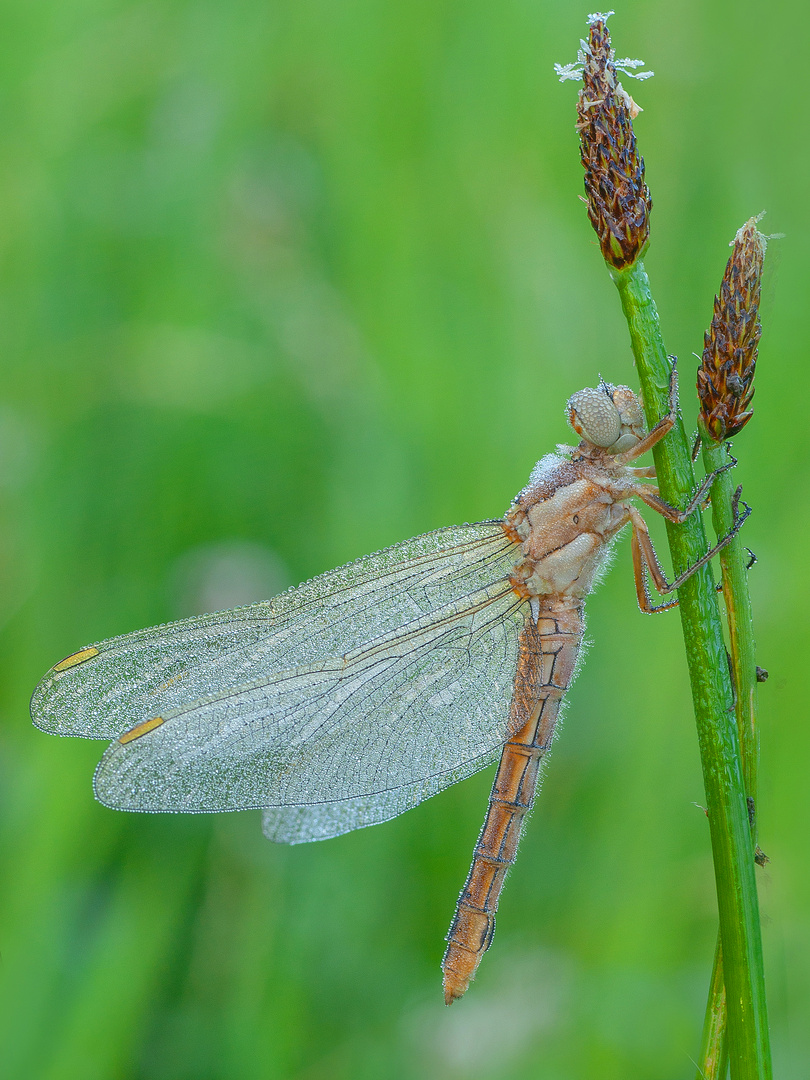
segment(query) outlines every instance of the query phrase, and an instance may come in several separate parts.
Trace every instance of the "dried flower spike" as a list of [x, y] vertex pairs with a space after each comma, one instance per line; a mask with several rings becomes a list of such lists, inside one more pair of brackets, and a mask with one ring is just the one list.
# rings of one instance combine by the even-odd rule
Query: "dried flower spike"
[[756, 228], [759, 218], [751, 218], [738, 232], [732, 244], [733, 250], [725, 271], [719, 295], [715, 297], [711, 326], [705, 334], [702, 361], [697, 374], [697, 388], [701, 406], [700, 419], [708, 435], [715, 441], [720, 442], [737, 434], [752, 416], [749, 406], [754, 392], [753, 381], [761, 328], [758, 316], [762, 270], [767, 240]]
[[649, 217], [653, 203], [644, 180], [644, 162], [637, 149], [632, 120], [641, 111], [617, 79], [617, 69], [631, 77], [642, 79], [652, 76], [652, 72], [635, 72], [642, 62], [628, 59], [616, 60], [606, 23], [609, 13], [590, 15], [588, 42], [582, 42], [576, 63], [555, 67], [561, 81], [582, 77], [584, 84], [578, 98], [577, 115], [589, 218], [598, 236], [604, 259], [618, 271], [634, 263], [643, 252], [649, 237]]

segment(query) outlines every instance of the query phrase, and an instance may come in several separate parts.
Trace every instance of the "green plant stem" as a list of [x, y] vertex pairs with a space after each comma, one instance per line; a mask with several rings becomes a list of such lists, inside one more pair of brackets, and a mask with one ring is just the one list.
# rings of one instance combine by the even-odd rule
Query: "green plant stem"
[[[735, 712], [742, 759], [745, 792], [751, 798], [756, 800], [759, 748], [756, 715], [756, 658], [752, 612], [748, 582], [746, 547], [739, 533], [720, 553], [723, 591], [726, 609], [735, 689]], [[711, 496], [713, 525], [718, 538], [727, 535], [733, 524], [732, 501], [736, 483], [732, 470], [719, 475], [713, 486]], [[727, 459], [723, 444], [703, 438], [703, 462], [707, 473], [726, 463]], [[753, 815], [751, 819], [752, 839], [756, 841], [756, 821]]]
[[[756, 715], [756, 669], [753, 624], [744, 545], [739, 534], [720, 554], [723, 590], [728, 622], [731, 661], [735, 690], [735, 711], [746, 794], [755, 807], [759, 751]], [[725, 1080], [726, 1002], [722, 962], [722, 949], [719, 936], [707, 1005], [697, 1076], [698, 1080]], [[719, 539], [732, 528], [734, 477], [728, 472], [719, 476], [712, 488], [711, 498], [714, 530]], [[724, 463], [725, 454], [722, 445], [709, 438], [704, 430], [702, 434], [703, 464], [707, 472], [717, 469]], [[749, 820], [752, 842], [756, 845], [756, 815], [752, 813]]]
[[[729, 1058], [732, 1080], [769, 1080], [772, 1076], [769, 1045], [753, 845], [751, 840], [737, 729], [733, 716], [732, 692], [718, 604], [711, 570], [707, 565], [690, 577], [678, 591], [680, 610], [696, 718], [714, 863], [728, 1012]], [[642, 261], [622, 271], [611, 271], [619, 292], [638, 369], [648, 424], [666, 414], [670, 371], [656, 309]], [[671, 433], [653, 449], [661, 495], [671, 504], [684, 506], [694, 486], [694, 477], [687, 440], [680, 418]], [[701, 515], [696, 512], [684, 525], [666, 524], [675, 574], [680, 574], [708, 550]]]

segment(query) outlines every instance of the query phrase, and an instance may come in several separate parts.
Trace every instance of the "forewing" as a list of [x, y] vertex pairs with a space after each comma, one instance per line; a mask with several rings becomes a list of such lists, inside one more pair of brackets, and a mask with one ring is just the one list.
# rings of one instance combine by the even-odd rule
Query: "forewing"
[[146, 718], [190, 705], [202, 698], [264, 680], [282, 670], [310, 666], [355, 649], [510, 573], [516, 547], [505, 537], [499, 521], [441, 529], [368, 556], [313, 579], [272, 599], [237, 609], [142, 630], [91, 645], [52, 668], [35, 691], [30, 707], [38, 727], [55, 734], [112, 739]]
[[519, 636], [528, 615], [528, 603], [517, 598], [507, 578], [499, 574], [485, 586], [467, 592], [344, 655], [274, 673], [271, 677], [163, 714], [162, 723], [142, 735], [124, 736], [108, 749], [96, 773], [96, 794], [103, 803], [121, 809], [155, 811], [210, 811], [337, 802], [400, 791], [393, 799], [433, 793], [452, 780], [439, 779], [478, 760], [477, 769], [506, 738], [520, 646]]

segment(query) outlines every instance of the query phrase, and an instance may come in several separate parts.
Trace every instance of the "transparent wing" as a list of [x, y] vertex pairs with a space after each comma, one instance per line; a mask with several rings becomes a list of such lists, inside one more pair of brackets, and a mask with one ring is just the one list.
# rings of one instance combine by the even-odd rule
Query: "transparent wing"
[[[96, 771], [96, 794], [103, 803], [120, 809], [156, 811], [213, 811], [354, 801], [349, 814], [367, 813], [379, 821], [483, 765], [506, 739], [522, 632], [529, 605], [517, 598], [504, 574], [500, 555], [492, 555], [489, 584], [468, 591], [348, 653], [304, 666], [282, 668], [264, 679], [162, 714], [162, 722], [147, 732], [112, 743]], [[385, 793], [395, 793], [384, 799], [361, 801]]]
[[341, 655], [512, 572], [514, 548], [497, 521], [441, 529], [368, 556], [313, 579], [269, 601], [138, 631], [86, 647], [51, 669], [34, 692], [30, 709], [36, 725], [53, 734], [113, 739], [145, 718], [188, 705], [204, 697], [267, 678], [276, 671], [311, 665]]
[[262, 828], [265, 836], [274, 842], [292, 844], [328, 839], [353, 830], [379, 824], [395, 817], [455, 783], [471, 775], [495, 761], [501, 752], [500, 744], [496, 749], [447, 772], [410, 785], [367, 796], [311, 805], [279, 806], [265, 809], [262, 818]]

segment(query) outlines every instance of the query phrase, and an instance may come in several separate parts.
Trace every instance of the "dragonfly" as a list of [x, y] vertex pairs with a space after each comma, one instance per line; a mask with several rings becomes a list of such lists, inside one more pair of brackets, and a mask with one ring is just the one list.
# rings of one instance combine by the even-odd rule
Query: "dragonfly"
[[33, 722], [47, 733], [112, 740], [94, 774], [95, 795], [106, 807], [139, 812], [211, 812], [263, 809], [263, 833], [273, 841], [292, 844], [329, 838], [390, 819], [498, 760], [486, 816], [450, 927], [442, 965], [447, 1005], [464, 995], [493, 939], [499, 897], [534, 798], [582, 645], [584, 601], [603, 573], [612, 541], [629, 524], [637, 600], [643, 613], [667, 610], [678, 600], [653, 603], [647, 581], [665, 598], [736, 535], [749, 510], [740, 513], [738, 488], [732, 531], [671, 583], [666, 579], [637, 502], [679, 524], [700, 508], [717, 472], [708, 474], [682, 511], [664, 501], [653, 484], [655, 469], [630, 464], [667, 436], [679, 415], [674, 361], [667, 414], [646, 433], [640, 399], [628, 387], [606, 383], [574, 393], [567, 405], [568, 420], [581, 441], [542, 458], [502, 519], [439, 529], [327, 572], [264, 602], [129, 633], [84, 647], [53, 666], [36, 689], [31, 703]]

